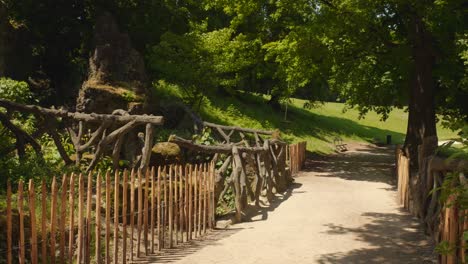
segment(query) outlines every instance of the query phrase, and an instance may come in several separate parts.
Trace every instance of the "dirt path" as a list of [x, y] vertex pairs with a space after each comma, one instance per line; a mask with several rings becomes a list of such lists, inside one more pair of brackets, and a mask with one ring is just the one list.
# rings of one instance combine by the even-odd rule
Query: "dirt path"
[[432, 263], [432, 249], [416, 220], [400, 209], [395, 202], [396, 192], [392, 175], [393, 152], [387, 149], [363, 145], [353, 145], [349, 152], [321, 160], [308, 161], [304, 172], [300, 174], [291, 190], [283, 196], [279, 196], [271, 208], [261, 208], [252, 221], [232, 226], [227, 230], [216, 231], [205, 240], [196, 242], [184, 251], [160, 258], [159, 262], [169, 262], [193, 264], [198, 263], [313, 263]]

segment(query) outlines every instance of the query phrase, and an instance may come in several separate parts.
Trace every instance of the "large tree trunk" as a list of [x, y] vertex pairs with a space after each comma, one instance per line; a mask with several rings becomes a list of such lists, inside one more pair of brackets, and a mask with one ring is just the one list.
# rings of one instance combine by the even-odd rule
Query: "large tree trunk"
[[405, 147], [409, 148], [412, 168], [418, 168], [418, 145], [421, 145], [424, 138], [429, 137], [437, 136], [436, 125], [435, 107], [434, 102], [434, 83], [433, 76], [434, 56], [432, 39], [430, 35], [426, 30], [422, 20], [415, 15], [413, 18], [409, 32], [412, 45], [412, 53], [414, 66], [411, 80], [409, 98], [409, 113], [407, 130], [405, 142]]
[[409, 30], [409, 40], [412, 45], [413, 70], [410, 87], [409, 98], [409, 113], [407, 131], [405, 142], [405, 147], [409, 153], [406, 153], [410, 158], [411, 169], [413, 176], [411, 180], [411, 190], [413, 205], [411, 211], [420, 217], [424, 217], [425, 211], [426, 195], [425, 186], [427, 175], [426, 164], [429, 156], [433, 155], [437, 145], [437, 139], [434, 92], [433, 67], [435, 62], [432, 39], [429, 32], [426, 31], [424, 23], [416, 14], [412, 18]]

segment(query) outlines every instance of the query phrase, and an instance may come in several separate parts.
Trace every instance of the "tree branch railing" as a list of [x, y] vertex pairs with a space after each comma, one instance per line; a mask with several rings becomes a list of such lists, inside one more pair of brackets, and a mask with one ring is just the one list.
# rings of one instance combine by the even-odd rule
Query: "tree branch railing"
[[280, 139], [280, 134], [278, 130], [272, 131], [221, 125], [207, 122], [203, 122], [203, 126], [210, 128], [220, 143], [213, 145], [204, 145], [173, 135], [168, 140], [188, 150], [214, 155], [211, 161], [215, 163], [221, 160], [222, 164], [215, 172], [215, 193], [216, 203], [222, 198], [230, 187], [235, 195], [236, 217], [236, 221], [241, 222], [245, 215], [245, 210], [249, 199], [258, 206], [260, 203], [261, 195], [263, 192], [270, 203], [276, 192], [281, 192], [285, 191], [292, 180], [290, 157], [297, 153], [290, 153], [289, 145]]
[[[60, 154], [66, 165], [73, 165], [73, 159], [66, 152], [61, 139], [61, 131], [64, 130], [68, 133], [75, 150], [74, 163], [79, 166], [85, 152], [92, 152], [92, 159], [85, 172], [92, 171], [102, 156], [108, 149], [112, 149], [111, 153], [114, 169], [118, 168], [120, 157], [122, 144], [124, 137], [137, 127], [145, 124], [145, 132], [142, 141], [141, 153], [135, 162], [142, 169], [146, 168], [149, 164], [153, 142], [153, 134], [154, 126], [158, 126], [163, 124], [164, 120], [162, 116], [144, 115], [131, 115], [123, 110], [116, 110], [111, 114], [105, 114], [74, 112], [62, 109], [46, 108], [34, 105], [25, 105], [9, 101], [4, 99], [0, 99], [0, 107], [6, 109], [7, 113], [18, 112], [30, 114], [34, 115], [39, 121], [40, 130], [42, 131], [40, 135], [46, 133], [50, 135]], [[24, 157], [26, 145], [31, 145], [37, 154], [41, 155], [41, 149], [39, 144], [36, 139], [36, 135], [31, 135], [18, 126], [14, 125], [10, 119], [10, 115], [0, 112], [0, 122], [9, 130], [13, 133], [16, 139], [16, 143], [15, 147], [8, 148], [8, 151], [17, 150], [20, 157]], [[85, 126], [89, 132], [85, 134]]]

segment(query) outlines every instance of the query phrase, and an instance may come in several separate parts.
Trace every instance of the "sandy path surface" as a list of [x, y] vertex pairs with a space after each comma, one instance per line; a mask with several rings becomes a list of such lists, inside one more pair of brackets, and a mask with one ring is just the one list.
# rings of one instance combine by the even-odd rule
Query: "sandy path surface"
[[276, 202], [269, 207], [260, 208], [250, 222], [234, 225], [225, 230], [216, 230], [204, 240], [193, 242], [184, 249], [175, 251], [165, 256], [160, 256], [158, 262], [167, 262], [193, 264], [198, 263], [236, 263], [240, 264], [255, 263], [411, 263], [433, 263], [432, 248], [417, 221], [397, 206], [395, 199], [396, 193], [393, 176], [393, 150], [363, 145], [353, 145], [348, 152], [331, 157], [309, 160], [304, 171], [296, 178], [293, 186], [284, 196], [278, 196]]

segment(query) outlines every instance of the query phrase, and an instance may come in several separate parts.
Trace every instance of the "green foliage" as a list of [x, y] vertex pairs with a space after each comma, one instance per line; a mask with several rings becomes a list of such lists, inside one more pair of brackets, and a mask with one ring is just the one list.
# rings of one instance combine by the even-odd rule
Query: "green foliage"
[[0, 80], [0, 98], [24, 104], [37, 102], [33, 95], [30, 91], [28, 86], [26, 82], [21, 81], [17, 81], [7, 78], [2, 77]]

